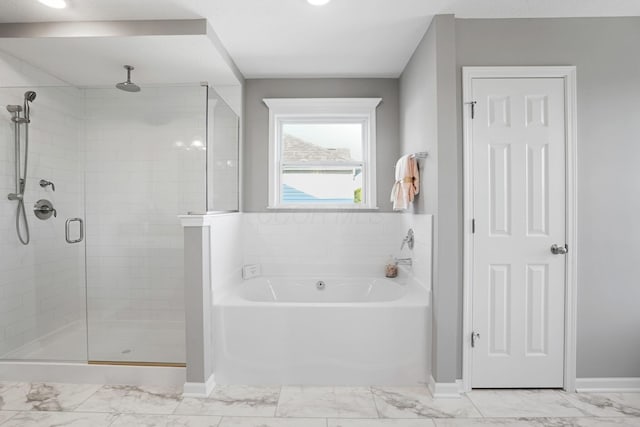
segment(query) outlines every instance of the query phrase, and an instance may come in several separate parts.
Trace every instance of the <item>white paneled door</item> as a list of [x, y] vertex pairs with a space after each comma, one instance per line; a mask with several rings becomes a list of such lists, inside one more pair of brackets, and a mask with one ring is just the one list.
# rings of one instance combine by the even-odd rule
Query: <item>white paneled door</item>
[[476, 388], [554, 388], [563, 386], [565, 285], [565, 158], [566, 136], [564, 79], [557, 78], [473, 78], [471, 86], [474, 111], [472, 123], [473, 216], [475, 220], [473, 239], [472, 320], [473, 337], [471, 387]]

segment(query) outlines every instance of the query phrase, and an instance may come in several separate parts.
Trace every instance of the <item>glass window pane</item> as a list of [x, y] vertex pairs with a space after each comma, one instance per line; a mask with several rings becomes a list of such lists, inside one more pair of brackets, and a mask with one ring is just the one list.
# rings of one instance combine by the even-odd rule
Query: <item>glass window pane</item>
[[363, 139], [363, 123], [283, 123], [282, 128], [282, 162], [294, 162], [343, 161], [363, 161], [362, 143]]
[[362, 167], [333, 167], [315, 168], [285, 167], [281, 177], [281, 195], [283, 204], [362, 204]]

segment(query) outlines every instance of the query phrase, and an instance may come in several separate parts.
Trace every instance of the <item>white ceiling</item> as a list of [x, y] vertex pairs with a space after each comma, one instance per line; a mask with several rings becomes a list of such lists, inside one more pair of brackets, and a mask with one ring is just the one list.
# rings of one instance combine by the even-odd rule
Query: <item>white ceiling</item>
[[[247, 77], [285, 77], [376, 76], [395, 77], [400, 74], [435, 14], [452, 13], [461, 18], [628, 16], [640, 16], [640, 0], [334, 0], [325, 7], [310, 6], [305, 0], [68, 0], [72, 7], [62, 10], [45, 8], [35, 0], [3, 0], [0, 4], [0, 22], [75, 21], [137, 19], [178, 19], [207, 18], [242, 73]], [[138, 58], [145, 58], [149, 51], [138, 51]], [[175, 55], [175, 51], [168, 50], [166, 55]]]

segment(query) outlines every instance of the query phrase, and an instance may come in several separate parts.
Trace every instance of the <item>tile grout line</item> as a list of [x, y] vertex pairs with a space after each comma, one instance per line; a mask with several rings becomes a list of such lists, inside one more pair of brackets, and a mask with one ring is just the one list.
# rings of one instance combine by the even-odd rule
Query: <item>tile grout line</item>
[[284, 387], [283, 385], [280, 385], [278, 393], [278, 397], [275, 408], [274, 413], [274, 417], [277, 417], [280, 403], [280, 400], [282, 395], [282, 391]]
[[369, 390], [372, 396], [373, 401], [375, 409], [376, 409], [377, 417], [378, 419], [382, 419], [382, 416], [377, 404], [375, 397], [375, 393], [373, 391], [373, 387], [369, 387]]
[[479, 406], [473, 400], [469, 395], [469, 393], [464, 393], [462, 397], [463, 398], [467, 398], [475, 409], [476, 409], [481, 416], [481, 418], [487, 418], [483, 412], [481, 411]]
[[1, 422], [0, 425], [2, 425], [6, 423], [10, 420], [14, 418], [17, 415], [21, 413], [21, 411], [11, 411], [14, 412], [9, 418]]
[[107, 427], [111, 427], [117, 420], [121, 418], [123, 414], [121, 413], [114, 413], [115, 416], [114, 416], [113, 420], [109, 423]]
[[572, 408], [577, 410], [585, 416], [590, 417], [595, 417], [595, 415], [591, 414], [580, 408], [575, 404], [567, 397], [566, 396], [566, 392], [562, 391], [556, 391], [556, 392], [561, 399], [565, 402]]
[[93, 384], [99, 387], [85, 399], [80, 403], [74, 406], [74, 408], [70, 410], [74, 412], [75, 412], [75, 410], [82, 406], [85, 403], [94, 396], [101, 390], [105, 387], [105, 385], [97, 384]]

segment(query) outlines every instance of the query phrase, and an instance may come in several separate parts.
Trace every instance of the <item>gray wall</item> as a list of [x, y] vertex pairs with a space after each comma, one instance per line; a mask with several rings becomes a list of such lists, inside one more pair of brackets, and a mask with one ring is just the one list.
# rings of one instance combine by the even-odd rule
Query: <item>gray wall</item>
[[382, 101], [377, 110], [377, 198], [380, 211], [392, 211], [389, 197], [394, 178], [393, 168], [399, 154], [398, 148], [399, 130], [399, 83], [397, 79], [247, 79], [245, 83], [244, 111], [243, 174], [243, 211], [252, 212], [266, 211], [268, 202], [268, 110], [262, 98], [307, 98], [354, 97], [381, 97]]
[[456, 165], [458, 161], [456, 118], [455, 43], [454, 15], [442, 15], [435, 18], [401, 76], [400, 83], [401, 151], [405, 153], [427, 150], [430, 156], [421, 164], [422, 190], [414, 206], [414, 213], [419, 214], [426, 213], [434, 215], [433, 247], [433, 270], [432, 375], [437, 382], [452, 382], [459, 377], [458, 368], [461, 364], [460, 313], [455, 308], [460, 300], [461, 266], [461, 205], [458, 194], [461, 183]]
[[[637, 306], [640, 301], [640, 228], [637, 217], [640, 207], [640, 54], [640, 18], [566, 18], [558, 19], [456, 20], [458, 82], [462, 81], [460, 66], [505, 65], [577, 65], [578, 133], [578, 320], [577, 377], [640, 377], [640, 311]], [[461, 176], [461, 164], [441, 163], [440, 167], [457, 167]], [[458, 86], [458, 103], [462, 97]]]

